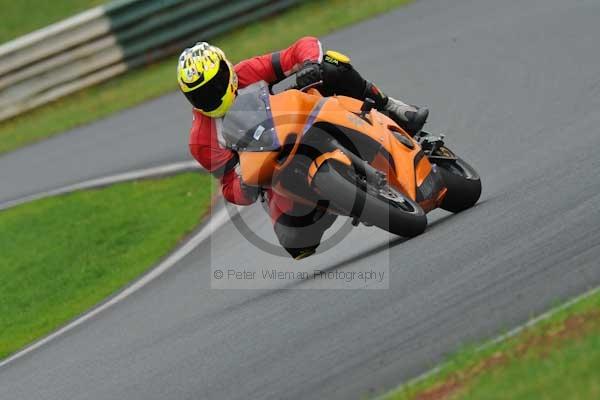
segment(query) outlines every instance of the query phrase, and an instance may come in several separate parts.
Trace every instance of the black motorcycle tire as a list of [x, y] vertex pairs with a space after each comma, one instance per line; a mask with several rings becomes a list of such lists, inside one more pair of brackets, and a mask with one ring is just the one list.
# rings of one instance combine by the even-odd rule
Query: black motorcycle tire
[[438, 169], [447, 188], [447, 193], [441, 204], [441, 208], [454, 213], [458, 213], [474, 206], [479, 199], [481, 194], [482, 188], [480, 177], [473, 167], [458, 156], [456, 160], [440, 161], [436, 162]]
[[[373, 194], [374, 190], [366, 190], [358, 186], [352, 173], [352, 168], [335, 161], [328, 161], [323, 164], [315, 175], [312, 181], [312, 186], [322, 199], [329, 201], [335, 209], [344, 211], [348, 215], [368, 225], [374, 225], [391, 233], [405, 237], [414, 237], [424, 232], [427, 225], [427, 218], [423, 210], [418, 203], [386, 184], [385, 189], [388, 197], [382, 197], [383, 193]], [[399, 199], [396, 201], [389, 198], [395, 196]]]

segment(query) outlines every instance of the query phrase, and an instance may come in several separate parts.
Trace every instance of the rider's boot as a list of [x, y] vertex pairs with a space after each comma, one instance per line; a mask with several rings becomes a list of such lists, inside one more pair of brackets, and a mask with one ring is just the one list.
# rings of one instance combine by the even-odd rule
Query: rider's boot
[[308, 247], [300, 249], [292, 249], [286, 248], [286, 249], [293, 257], [295, 261], [301, 260], [310, 256], [316, 253], [316, 247], [318, 246], [310, 246], [312, 247]]
[[412, 136], [413, 136], [420, 132], [424, 125], [428, 117], [429, 111], [426, 107], [417, 107], [413, 105], [409, 105], [391, 97], [388, 97], [388, 101], [385, 107], [385, 111], [388, 111], [390, 117]]
[[364, 97], [368, 97], [373, 99], [378, 110], [386, 112], [392, 119], [412, 136], [416, 135], [423, 127], [428, 117], [429, 111], [426, 107], [418, 107], [410, 105], [391, 97], [387, 96], [383, 93], [372, 83], [367, 81]]

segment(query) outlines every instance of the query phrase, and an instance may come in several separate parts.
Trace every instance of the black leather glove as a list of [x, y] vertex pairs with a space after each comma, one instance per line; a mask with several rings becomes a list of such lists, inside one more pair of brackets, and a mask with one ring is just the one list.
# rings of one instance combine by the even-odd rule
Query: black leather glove
[[296, 73], [296, 84], [299, 89], [301, 89], [311, 85], [322, 80], [322, 69], [321, 64], [311, 61], [306, 61], [300, 70]]

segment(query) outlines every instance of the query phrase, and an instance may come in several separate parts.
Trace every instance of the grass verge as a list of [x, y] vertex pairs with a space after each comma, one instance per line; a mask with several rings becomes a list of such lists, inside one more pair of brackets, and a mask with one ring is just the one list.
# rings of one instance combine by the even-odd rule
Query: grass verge
[[203, 174], [189, 173], [173, 177], [124, 183], [101, 189], [78, 192], [62, 196], [40, 200], [0, 212], [0, 359], [59, 327], [96, 304], [137, 277], [173, 249], [180, 240], [194, 229], [210, 206], [212, 185], [212, 177]]
[[459, 351], [435, 374], [422, 381], [397, 389], [382, 398], [386, 400], [500, 399], [543, 399], [547, 400], [582, 399], [600, 399], [600, 291], [591, 296], [579, 301], [508, 340], [495, 344], [478, 351], [475, 347]]
[[[176, 89], [175, 70], [177, 55], [150, 66], [136, 69], [97, 86], [86, 89], [7, 121], [0, 123], [0, 154], [4, 153], [86, 123], [93, 121]], [[232, 61], [236, 61], [284, 47], [303, 35], [321, 36], [340, 28], [387, 11], [411, 1], [412, 0], [373, 0], [368, 2], [361, 0], [311, 0], [268, 19], [254, 23], [214, 39], [212, 42], [224, 49]]]
[[66, 0], [54, 1], [32, 0], [0, 0], [0, 10], [2, 10], [2, 22], [0, 25], [0, 44], [8, 41], [66, 18], [70, 16], [90, 8], [103, 4], [107, 0]]

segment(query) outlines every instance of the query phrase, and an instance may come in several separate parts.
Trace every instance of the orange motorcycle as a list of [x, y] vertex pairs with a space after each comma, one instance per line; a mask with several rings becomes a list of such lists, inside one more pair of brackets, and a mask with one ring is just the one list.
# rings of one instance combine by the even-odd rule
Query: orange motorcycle
[[323, 97], [314, 87], [287, 90], [274, 95], [266, 83], [260, 82], [239, 91], [236, 101], [223, 120], [221, 142], [239, 154], [241, 176], [245, 184], [267, 188], [301, 203], [312, 205], [336, 214], [353, 218], [353, 224], [374, 225], [397, 235], [412, 237], [424, 232], [427, 224], [426, 213], [438, 207], [453, 212], [459, 212], [473, 206], [481, 195], [481, 181], [476, 171], [444, 145], [443, 138], [424, 133], [412, 137], [390, 118], [374, 109], [372, 99], [367, 99], [363, 102], [344, 96]]

